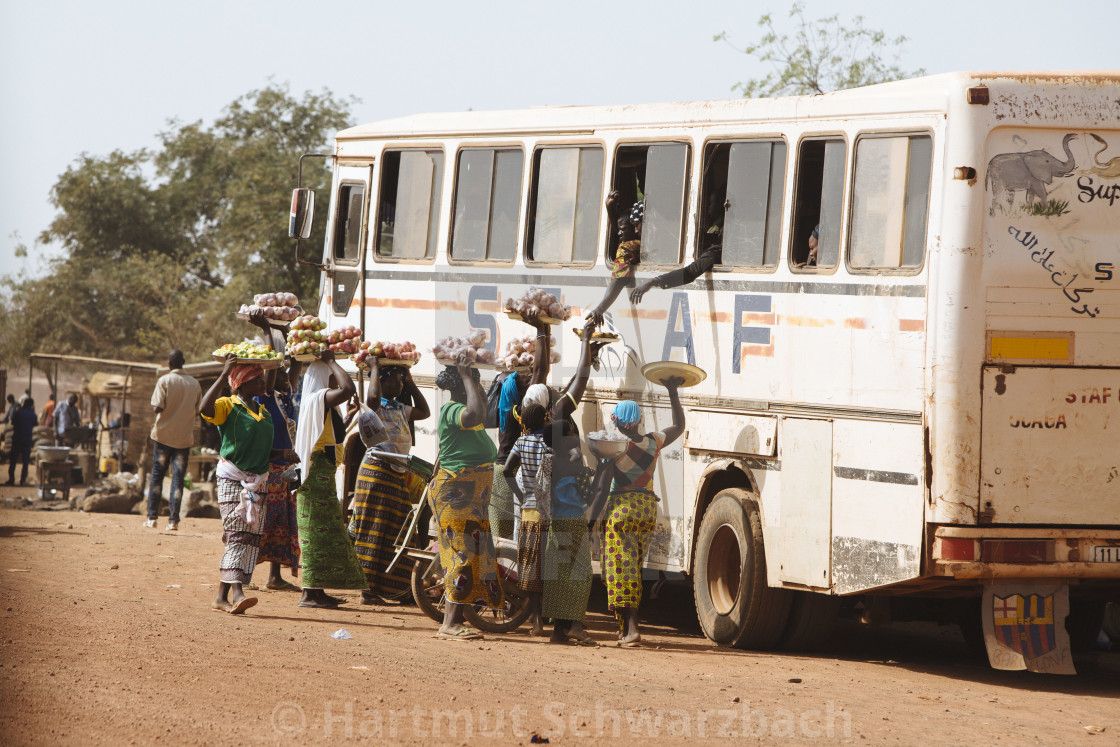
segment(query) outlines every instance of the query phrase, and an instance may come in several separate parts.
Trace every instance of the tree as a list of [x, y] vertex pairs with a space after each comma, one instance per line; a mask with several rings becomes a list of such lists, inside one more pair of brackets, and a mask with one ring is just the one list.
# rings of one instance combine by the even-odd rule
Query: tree
[[836, 14], [815, 21], [806, 19], [803, 5], [795, 3], [788, 12], [796, 27], [792, 34], [778, 34], [769, 12], [759, 18], [758, 25], [765, 31], [758, 42], [741, 49], [732, 44], [726, 32], [719, 33], [714, 38], [770, 66], [773, 71], [763, 77], [737, 83], [733, 88], [748, 98], [814, 94], [869, 85], [923, 75], [925, 70], [903, 71], [898, 65], [901, 49], [907, 40], [905, 36], [890, 38], [882, 31], [864, 28], [862, 16], [855, 16], [850, 27], [843, 25]]
[[[0, 282], [9, 292], [0, 301], [0, 312], [20, 324], [0, 325], [0, 358], [13, 361], [38, 350], [159, 362], [174, 347], [197, 359], [222, 343], [252, 333], [232, 313], [256, 291], [295, 291], [308, 309], [317, 306], [318, 273], [296, 265], [285, 221], [300, 154], [327, 149], [335, 131], [348, 125], [350, 104], [326, 92], [293, 98], [284, 87], [271, 85], [235, 100], [212, 127], [172, 122], [157, 151], [113, 152], [103, 158], [83, 154], [61, 175], [51, 191], [51, 202], [59, 211], [38, 242], [59, 244], [64, 251], [42, 278], [4, 277]], [[304, 168], [304, 185], [325, 191], [331, 176], [326, 166], [318, 159]], [[323, 242], [323, 225], [314, 241]]]

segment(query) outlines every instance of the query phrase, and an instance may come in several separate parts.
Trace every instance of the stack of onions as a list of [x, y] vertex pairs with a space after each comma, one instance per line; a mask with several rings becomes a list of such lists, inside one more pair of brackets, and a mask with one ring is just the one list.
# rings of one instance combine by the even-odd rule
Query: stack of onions
[[247, 315], [256, 311], [262, 311], [265, 317], [281, 321], [291, 321], [297, 318], [301, 312], [297, 307], [298, 299], [296, 295], [291, 293], [282, 292], [278, 293], [255, 294], [253, 305], [243, 304], [237, 313]]
[[467, 337], [448, 336], [438, 341], [431, 350], [437, 359], [444, 360], [456, 361], [461, 353], [465, 353], [470, 361], [488, 364], [493, 364], [495, 357], [493, 352], [484, 347], [488, 334], [486, 330], [480, 329], [471, 329]]
[[[535, 335], [531, 334], [521, 338], [516, 338], [508, 342], [498, 360], [499, 365], [505, 368], [512, 368], [532, 366], [535, 359]], [[550, 337], [550, 344], [552, 348], [550, 352], [550, 362], [555, 363], [560, 361], [560, 353], [554, 349], [557, 342], [556, 337]]]
[[542, 316], [563, 321], [570, 319], [572, 313], [570, 306], [565, 306], [553, 295], [542, 289], [532, 287], [520, 298], [508, 298], [505, 304], [505, 310], [524, 316], [535, 313]]

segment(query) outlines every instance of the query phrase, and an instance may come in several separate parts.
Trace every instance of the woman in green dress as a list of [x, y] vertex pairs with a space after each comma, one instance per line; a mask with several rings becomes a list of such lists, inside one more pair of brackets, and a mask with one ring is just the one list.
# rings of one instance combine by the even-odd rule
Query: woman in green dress
[[368, 590], [368, 585], [347, 531], [335, 485], [337, 434], [342, 433], [341, 420], [333, 408], [348, 401], [355, 391], [354, 383], [335, 360], [332, 352], [325, 351], [321, 360], [311, 364], [304, 374], [295, 448], [300, 461], [302, 482], [296, 497], [303, 589], [299, 603], [300, 607], [334, 607], [346, 600], [325, 594], [324, 588]]
[[437, 428], [439, 441], [438, 469], [430, 489], [433, 512], [439, 527], [440, 562], [445, 572], [445, 618], [437, 637], [462, 640], [482, 638], [481, 634], [463, 625], [463, 605], [481, 603], [498, 609], [503, 601], [488, 515], [496, 447], [482, 426], [486, 410], [486, 396], [479, 382], [479, 375], [465, 356], [460, 356], [455, 366], [448, 366], [436, 378], [436, 386], [448, 392], [451, 399], [440, 408]]

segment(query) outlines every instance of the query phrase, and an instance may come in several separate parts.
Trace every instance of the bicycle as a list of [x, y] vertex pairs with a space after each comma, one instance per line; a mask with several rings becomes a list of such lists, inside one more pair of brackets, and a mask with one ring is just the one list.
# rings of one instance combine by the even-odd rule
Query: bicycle
[[[391, 571], [405, 555], [413, 561], [410, 586], [416, 605], [433, 621], [443, 623], [446, 598], [444, 590], [444, 571], [440, 564], [438, 549], [433, 542], [423, 549], [415, 545], [422, 517], [429, 517], [429, 480], [419, 501], [413, 505], [394, 542], [396, 554], [386, 571]], [[517, 586], [517, 543], [503, 538], [494, 538], [499, 580], [503, 593], [503, 607], [496, 609], [483, 605], [464, 605], [464, 618], [471, 625], [484, 632], [499, 634], [512, 632], [522, 625], [529, 615], [528, 599]], [[416, 457], [386, 454], [401, 459], [416, 460]]]

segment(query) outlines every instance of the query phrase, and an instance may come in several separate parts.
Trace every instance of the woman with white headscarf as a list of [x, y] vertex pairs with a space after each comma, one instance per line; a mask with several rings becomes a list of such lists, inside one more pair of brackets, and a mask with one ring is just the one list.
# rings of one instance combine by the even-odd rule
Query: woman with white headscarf
[[353, 382], [334, 359], [333, 352], [325, 351], [321, 360], [311, 364], [304, 373], [295, 448], [300, 461], [302, 483], [296, 496], [303, 590], [299, 603], [301, 607], [335, 607], [345, 600], [325, 594], [324, 588], [368, 590], [368, 585], [349, 537], [336, 494], [335, 477], [335, 459], [337, 435], [341, 433], [341, 423], [333, 409], [351, 398], [355, 390]]
[[592, 519], [598, 519], [605, 501], [606, 509], [601, 558], [603, 577], [608, 589], [608, 606], [615, 614], [620, 626], [618, 646], [633, 647], [640, 645], [638, 613], [642, 593], [641, 574], [643, 561], [656, 525], [656, 506], [658, 498], [651, 488], [657, 458], [661, 450], [682, 435], [685, 423], [684, 412], [677, 389], [684, 380], [679, 377], [670, 377], [660, 382], [668, 389], [674, 423], [663, 431], [642, 434], [637, 430], [642, 417], [637, 403], [631, 400], [620, 401], [612, 412], [612, 422], [630, 441], [626, 452], [616, 460], [600, 462], [601, 473], [597, 477], [613, 477], [613, 484], [606, 498], [597, 498], [591, 510]]

